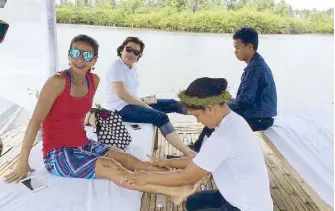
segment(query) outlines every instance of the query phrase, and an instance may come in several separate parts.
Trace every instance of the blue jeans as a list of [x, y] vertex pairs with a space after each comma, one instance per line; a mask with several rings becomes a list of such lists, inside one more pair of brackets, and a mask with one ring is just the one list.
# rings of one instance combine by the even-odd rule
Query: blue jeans
[[119, 111], [120, 116], [121, 116], [123, 121], [127, 122], [142, 123], [150, 123], [160, 128], [161, 127], [170, 121], [166, 113], [173, 113], [173, 112], [182, 114], [186, 114], [186, 111], [181, 105], [178, 101], [171, 99], [158, 99], [156, 104], [155, 104], [150, 105], [153, 109], [142, 106], [136, 105], [128, 105], [123, 108]]
[[241, 210], [233, 206], [228, 202], [227, 202], [218, 190], [207, 190], [205, 191], [198, 192], [193, 195], [189, 196], [186, 201], [186, 207], [187, 211], [239, 211]]

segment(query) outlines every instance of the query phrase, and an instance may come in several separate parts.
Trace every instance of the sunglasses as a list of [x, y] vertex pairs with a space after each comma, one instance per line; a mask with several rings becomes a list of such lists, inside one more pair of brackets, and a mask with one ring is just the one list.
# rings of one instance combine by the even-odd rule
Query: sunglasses
[[134, 52], [132, 53], [136, 56], [139, 56], [141, 54], [139, 50], [133, 49], [132, 47], [128, 46], [125, 47], [126, 52], [130, 52], [128, 53], [132, 52]]
[[70, 49], [69, 51], [69, 55], [72, 59], [76, 59], [76, 58], [80, 57], [81, 54], [83, 58], [86, 62], [90, 62], [95, 58], [97, 57], [94, 54], [94, 53], [88, 51], [84, 51], [77, 49]]
[[0, 43], [2, 43], [6, 35], [7, 31], [9, 27], [10, 26], [6, 23], [0, 20]]

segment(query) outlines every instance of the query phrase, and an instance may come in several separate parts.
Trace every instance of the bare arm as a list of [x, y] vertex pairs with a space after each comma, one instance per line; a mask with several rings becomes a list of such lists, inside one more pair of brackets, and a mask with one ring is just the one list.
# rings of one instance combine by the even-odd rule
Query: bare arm
[[123, 81], [119, 81], [115, 82], [112, 82], [112, 87], [115, 91], [116, 90], [117, 95], [123, 100], [129, 104], [134, 105], [138, 105], [142, 106], [149, 107], [148, 105], [139, 99], [138, 99], [127, 92], [125, 85]]
[[172, 159], [161, 159], [153, 157], [154, 156], [147, 155], [151, 160], [151, 164], [154, 165], [162, 167], [174, 168], [181, 169], [185, 169], [192, 161], [192, 160], [195, 156], [195, 155], [187, 157], [178, 158]]
[[26, 130], [22, 145], [21, 150], [19, 157], [18, 163], [15, 170], [7, 175], [5, 177], [6, 182], [10, 182], [17, 181], [23, 178], [27, 175], [29, 171], [31, 171], [28, 161], [31, 149], [36, 137], [36, 135], [40, 127], [42, 122], [48, 114], [58, 96], [62, 93], [65, 87], [65, 79], [59, 75], [55, 75], [50, 78], [46, 82], [41, 91], [37, 104], [35, 108], [31, 119]]
[[95, 87], [95, 91], [96, 91], [99, 85], [100, 81], [100, 77], [97, 75], [93, 73], [92, 75], [93, 75]]
[[134, 183], [138, 185], [151, 184], [161, 185], [166, 186], [178, 186], [190, 184], [193, 184], [199, 180], [203, 177], [209, 174], [209, 172], [199, 167], [195, 164], [192, 161], [184, 170], [180, 170], [164, 172], [148, 172], [142, 171], [136, 172], [128, 176], [127, 177], [126, 182], [133, 184]]
[[196, 156], [194, 155], [192, 156], [191, 156], [180, 158], [171, 159], [167, 159], [168, 166], [173, 168], [184, 169], [192, 162], [192, 159]]

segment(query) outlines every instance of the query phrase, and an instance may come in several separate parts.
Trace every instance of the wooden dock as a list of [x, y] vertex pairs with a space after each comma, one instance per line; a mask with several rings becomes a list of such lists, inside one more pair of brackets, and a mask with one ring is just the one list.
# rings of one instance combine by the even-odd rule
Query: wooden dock
[[[333, 210], [328, 206], [321, 206], [317, 199], [311, 198], [311, 194], [305, 189], [303, 182], [298, 180], [291, 172], [281, 157], [265, 142], [269, 141], [265, 139], [258, 133], [260, 142], [265, 158], [270, 180], [271, 192], [275, 211], [324, 211]], [[4, 174], [15, 164], [19, 153], [25, 130], [26, 125], [21, 126], [8, 132], [0, 136], [0, 138], [4, 145], [3, 153], [0, 159], [0, 176]], [[183, 204], [176, 206], [166, 198], [164, 207], [158, 208], [156, 205], [156, 195], [152, 194], [144, 193], [142, 199], [142, 206], [141, 211], [180, 211], [185, 210]], [[202, 129], [201, 125], [193, 123], [174, 123], [177, 130], [183, 138], [185, 143], [194, 142], [197, 138]], [[160, 133], [158, 133], [158, 148], [153, 154], [158, 157], [163, 157], [167, 154], [174, 154], [179, 155], [179, 152], [166, 141]], [[216, 189], [216, 185], [212, 179], [206, 186], [205, 189]], [[39, 137], [36, 142], [41, 141]]]

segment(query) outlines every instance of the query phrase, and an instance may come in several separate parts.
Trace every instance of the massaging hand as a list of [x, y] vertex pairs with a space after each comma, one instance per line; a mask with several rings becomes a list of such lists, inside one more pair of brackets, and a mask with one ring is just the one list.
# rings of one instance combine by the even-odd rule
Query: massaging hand
[[168, 164], [168, 160], [166, 159], [162, 159], [156, 158], [147, 154], [147, 157], [149, 157], [151, 161], [150, 162], [152, 165], [165, 168], [169, 168]]
[[31, 172], [36, 171], [30, 167], [27, 161], [23, 161], [19, 160], [16, 167], [12, 172], [5, 176], [5, 182], [9, 183], [14, 182], [18, 182], [27, 176], [28, 173]]
[[130, 183], [128, 184], [140, 186], [148, 184], [147, 179], [149, 177], [149, 173], [145, 171], [135, 171], [134, 173], [130, 174], [125, 177], [125, 182]]
[[152, 96], [147, 96], [142, 98], [142, 101], [149, 105], [153, 104], [157, 104], [157, 100], [155, 95], [150, 95]]

